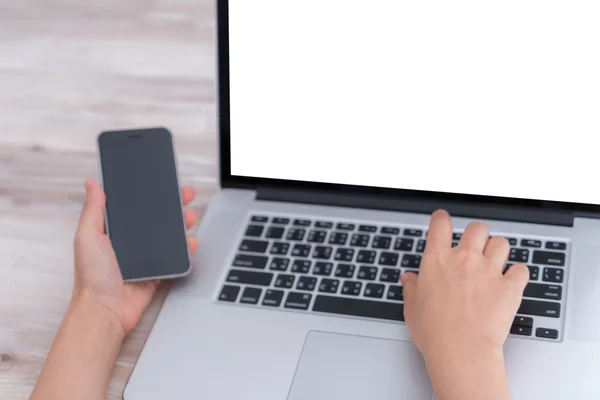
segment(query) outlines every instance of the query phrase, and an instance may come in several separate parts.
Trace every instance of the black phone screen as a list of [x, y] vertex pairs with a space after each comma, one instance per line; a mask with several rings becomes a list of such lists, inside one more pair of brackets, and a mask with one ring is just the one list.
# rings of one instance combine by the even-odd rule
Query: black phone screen
[[158, 128], [130, 131], [119, 131], [103, 132], [98, 139], [102, 178], [107, 204], [107, 232], [111, 240], [124, 280], [131, 280], [182, 275], [188, 271], [189, 265], [186, 237], [171, 134], [167, 129]]

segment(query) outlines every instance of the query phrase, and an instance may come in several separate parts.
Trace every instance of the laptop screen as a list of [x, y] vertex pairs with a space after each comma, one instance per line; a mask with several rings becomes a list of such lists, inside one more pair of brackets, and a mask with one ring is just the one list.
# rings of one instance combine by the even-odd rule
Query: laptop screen
[[597, 141], [600, 131], [600, 2], [593, 0], [553, 1], [523, 0], [493, 1], [293, 0], [229, 0], [231, 174], [241, 176], [530, 199], [591, 204], [600, 204], [600, 180], [595, 178], [600, 170]]

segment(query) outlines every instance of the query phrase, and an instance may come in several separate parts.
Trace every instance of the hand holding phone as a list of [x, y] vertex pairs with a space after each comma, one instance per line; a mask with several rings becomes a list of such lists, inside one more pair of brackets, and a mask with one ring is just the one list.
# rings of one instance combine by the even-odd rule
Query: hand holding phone
[[99, 153], [101, 168], [101, 180], [106, 196], [106, 229], [112, 243], [124, 281], [136, 281], [182, 277], [190, 272], [190, 260], [187, 245], [182, 203], [179, 187], [171, 132], [163, 128], [154, 128], [125, 131], [110, 131], [101, 133], [98, 138]]

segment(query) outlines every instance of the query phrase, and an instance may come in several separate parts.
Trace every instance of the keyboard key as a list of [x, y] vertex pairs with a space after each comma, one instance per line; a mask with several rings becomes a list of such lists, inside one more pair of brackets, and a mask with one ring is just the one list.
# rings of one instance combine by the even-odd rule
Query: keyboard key
[[240, 286], [224, 285], [219, 296], [219, 300], [222, 301], [231, 302], [235, 302], [239, 293], [240, 289]]
[[336, 293], [338, 289], [340, 280], [330, 279], [322, 279], [320, 284], [319, 287], [319, 291], [321, 292], [332, 293]]
[[312, 222], [310, 220], [302, 219], [295, 219], [293, 223], [294, 226], [299, 226], [306, 227], [310, 226]]
[[355, 269], [355, 265], [351, 264], [338, 264], [338, 265], [335, 271], [335, 277], [351, 278], [353, 277]]
[[345, 245], [346, 243], [348, 238], [348, 234], [344, 232], [332, 232], [329, 239], [329, 244], [340, 245]]
[[[526, 267], [528, 267], [530, 275], [530, 280], [534, 281], [539, 279], [539, 267], [529, 265]], [[503, 273], [506, 273], [511, 266], [515, 265], [510, 263], [505, 266]]]
[[395, 244], [394, 248], [395, 250], [406, 251], [412, 251], [412, 250], [414, 243], [414, 239], [401, 238], [397, 238]]
[[340, 261], [352, 261], [353, 259], [355, 250], [354, 249], [344, 248], [338, 248], [334, 257], [335, 260]]
[[237, 254], [233, 262], [233, 266], [240, 267], [258, 269], [262, 269], [266, 268], [267, 260], [268, 262], [268, 257], [264, 256], [258, 256], [243, 254]]
[[246, 284], [252, 285], [263, 286], [269, 286], [273, 278], [273, 274], [271, 273], [260, 272], [252, 271], [248, 270], [248, 271], [233, 269], [228, 272], [227, 282]]
[[269, 267], [270, 270], [281, 271], [286, 271], [289, 265], [290, 261], [289, 259], [285, 258], [278, 258], [276, 257], [272, 259], [272, 260]]
[[274, 285], [275, 287], [282, 288], [292, 288], [295, 280], [295, 275], [279, 274], [276, 279]]
[[305, 229], [301, 228], [290, 228], [286, 236], [286, 239], [292, 241], [302, 241], [304, 238], [306, 231]]
[[526, 287], [523, 295], [526, 297], [530, 297], [543, 299], [562, 300], [562, 287], [557, 285], [550, 285], [533, 283], [529, 283]]
[[462, 233], [460, 232], [457, 232], [453, 233], [453, 235], [452, 240], [455, 241], [460, 241], [461, 237], [462, 237]]
[[534, 281], [539, 279], [539, 267], [528, 265], [528, 267], [530, 274], [530, 280], [532, 280]]
[[543, 279], [543, 281], [550, 282], [558, 283], [562, 283], [564, 279], [563, 273], [563, 269], [551, 268], [544, 268]]
[[510, 330], [510, 333], [516, 335], [527, 336], [531, 336], [532, 334], [532, 329], [531, 327], [517, 326], [512, 326]]
[[264, 216], [258, 216], [256, 215], [251, 217], [251, 221], [254, 222], [265, 223], [268, 221], [268, 217]]
[[318, 230], [311, 230], [307, 238], [307, 242], [312, 243], [324, 243], [326, 238], [327, 233], [326, 231]]
[[417, 237], [421, 237], [423, 235], [423, 231], [419, 229], [404, 229], [403, 234], [405, 236]]
[[400, 230], [399, 228], [387, 227], [382, 227], [381, 229], [381, 233], [386, 234], [394, 235], [398, 235], [400, 234]]
[[521, 246], [523, 247], [527, 247], [540, 248], [542, 243], [540, 240], [528, 239], [522, 239], [521, 242]]
[[303, 310], [307, 310], [309, 307], [311, 299], [312, 299], [312, 295], [307, 293], [303, 293], [289, 292], [284, 307], [286, 308]]
[[408, 268], [419, 268], [421, 260], [421, 255], [411, 254], [405, 254], [402, 259], [401, 266]]
[[419, 240], [417, 243], [416, 252], [419, 253], [423, 253], [426, 245], [426, 240]]
[[272, 239], [281, 239], [283, 236], [284, 232], [284, 228], [282, 227], [278, 227], [270, 226], [267, 230], [266, 235], [265, 233], [265, 238]]
[[372, 225], [360, 225], [358, 229], [359, 232], [368, 232], [373, 233], [377, 232], [377, 227]]
[[251, 240], [245, 239], [244, 241], [243, 239], [239, 249], [240, 251], [258, 253], [265, 253], [267, 249], [269, 242], [267, 241]]
[[316, 262], [314, 267], [313, 270], [313, 275], [327, 276], [331, 276], [330, 275], [333, 269], [333, 263], [329, 262]]
[[359, 299], [355, 299], [344, 297], [338, 297], [323, 295], [318, 295], [315, 300], [313, 311], [318, 312], [330, 313], [350, 316], [354, 316], [388, 320], [399, 321], [404, 321], [403, 308], [403, 304]]
[[390, 252], [381, 252], [379, 260], [379, 264], [385, 266], [395, 266], [398, 264], [399, 254], [400, 253]]
[[548, 317], [559, 318], [560, 316], [561, 305], [559, 303], [539, 301], [533, 300], [523, 300], [517, 314], [522, 314], [538, 316], [544, 316]]
[[354, 234], [352, 236], [350, 245], [356, 247], [367, 247], [369, 243], [370, 239], [370, 235], [364, 234]]
[[378, 270], [377, 267], [373, 267], [361, 266], [357, 275], [358, 280], [359, 279], [368, 280], [372, 281], [376, 279]]
[[385, 287], [383, 284], [369, 283], [368, 283], [365, 288], [364, 296], [366, 297], [377, 298], [382, 298], [384, 293]]
[[374, 236], [373, 242], [372, 243], [372, 247], [375, 249], [389, 249], [391, 245], [391, 237], [387, 236]]
[[274, 290], [268, 289], [265, 293], [265, 295], [263, 299], [262, 305], [266, 306], [275, 307], [279, 307], [281, 304], [282, 298], [283, 300], [284, 291], [278, 290]]
[[315, 225], [318, 228], [330, 229], [333, 227], [333, 223], [332, 222], [324, 221], [317, 221]]
[[256, 288], [246, 287], [244, 290], [240, 299], [240, 303], [247, 304], [258, 304], [260, 297], [262, 293], [262, 289]]
[[516, 316], [514, 320], [512, 325], [528, 327], [533, 327], [533, 318], [530, 317]]
[[367, 250], [362, 250], [358, 252], [357, 261], [359, 263], [369, 264], [373, 264], [375, 262], [376, 258], [376, 253], [375, 251]]
[[380, 280], [381, 282], [385, 282], [398, 283], [400, 276], [400, 269], [383, 268], [380, 276]]
[[517, 239], [515, 238], [510, 237], [506, 237], [506, 238], [508, 241], [510, 246], [516, 246], [517, 244]]
[[259, 237], [263, 234], [264, 226], [260, 225], [249, 225], [246, 230], [245, 235], [245, 236], [250, 237]]
[[329, 260], [332, 254], [333, 248], [328, 246], [315, 246], [312, 256], [313, 258], [318, 259], [322, 259]]
[[285, 242], [274, 242], [271, 247], [270, 254], [277, 255], [285, 255], [287, 254], [289, 250], [290, 244]]
[[295, 244], [292, 250], [291, 255], [295, 257], [309, 257], [311, 249], [311, 245], [299, 244]]
[[305, 260], [294, 260], [293, 264], [292, 265], [291, 272], [296, 273], [308, 273], [310, 270], [311, 265], [311, 261]]
[[564, 266], [566, 257], [565, 253], [552, 252], [548, 251], [534, 251], [533, 256], [532, 263], [537, 264], [549, 265], [556, 266]]
[[388, 300], [403, 301], [403, 288], [402, 286], [390, 285], [388, 290], [387, 297]]
[[360, 293], [362, 287], [362, 283], [361, 282], [349, 281], [345, 281], [341, 291], [342, 293], [347, 295], [358, 296]]
[[315, 289], [317, 282], [317, 278], [313, 277], [309, 277], [303, 276], [304, 277], [300, 277], [296, 286], [296, 290], [312, 291]]
[[354, 224], [346, 223], [338, 223], [336, 227], [336, 229], [341, 230], [346, 230], [351, 231], [355, 229], [355, 225]]
[[452, 242], [452, 243], [451, 247], [454, 248], [458, 246], [459, 242]]
[[274, 224], [282, 225], [286, 225], [290, 223], [290, 219], [288, 218], [274, 217], [271, 222]]
[[561, 242], [548, 241], [545, 246], [546, 249], [557, 250], [566, 250], [568, 244]]
[[509, 257], [509, 261], [514, 262], [521, 262], [525, 263], [528, 262], [529, 258], [529, 250], [526, 249], [512, 248], [511, 247]]
[[558, 331], [554, 329], [538, 328], [536, 330], [536, 337], [554, 339], [558, 339]]

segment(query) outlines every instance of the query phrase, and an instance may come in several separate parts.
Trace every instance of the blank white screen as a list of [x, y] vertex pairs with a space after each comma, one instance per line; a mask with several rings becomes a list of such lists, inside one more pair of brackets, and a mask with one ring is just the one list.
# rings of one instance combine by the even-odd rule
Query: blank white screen
[[232, 175], [559, 201], [600, 204], [600, 188], [594, 180], [598, 154], [596, 145], [600, 129], [600, 3], [596, 0], [415, 1], [395, 0], [229, 0], [231, 143], [231, 169]]

